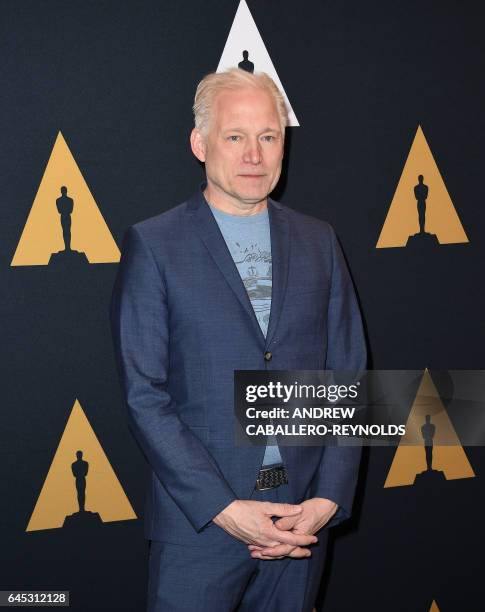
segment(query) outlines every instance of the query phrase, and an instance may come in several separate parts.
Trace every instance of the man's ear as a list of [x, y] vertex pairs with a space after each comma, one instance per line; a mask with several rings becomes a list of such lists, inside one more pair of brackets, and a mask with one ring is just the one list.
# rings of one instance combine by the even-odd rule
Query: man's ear
[[205, 162], [206, 152], [206, 146], [204, 138], [198, 128], [193, 128], [190, 137], [190, 142], [192, 151], [196, 158], [201, 162]]

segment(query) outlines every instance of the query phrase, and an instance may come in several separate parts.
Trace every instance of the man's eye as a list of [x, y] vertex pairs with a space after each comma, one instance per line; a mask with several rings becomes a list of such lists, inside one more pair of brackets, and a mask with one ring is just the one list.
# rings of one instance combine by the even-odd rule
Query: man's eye
[[269, 142], [271, 142], [276, 139], [275, 138], [273, 135], [265, 135], [262, 137], [264, 141]]
[[227, 138], [232, 142], [238, 142], [240, 140], [240, 136], [238, 135], [232, 135]]

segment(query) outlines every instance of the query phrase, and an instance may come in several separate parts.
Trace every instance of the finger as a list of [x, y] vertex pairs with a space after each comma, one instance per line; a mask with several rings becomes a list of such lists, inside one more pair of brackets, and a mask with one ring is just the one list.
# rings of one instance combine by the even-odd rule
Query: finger
[[[248, 544], [248, 548], [251, 552], [254, 550], [261, 552], [264, 549], [270, 550], [276, 546], [281, 546], [281, 542], [273, 542], [273, 544], [266, 544], [259, 546], [256, 544]], [[285, 546], [289, 546], [286, 543]]]
[[311, 550], [307, 548], [297, 547], [292, 550], [292, 552], [287, 556], [294, 558], [306, 558], [311, 556]]
[[280, 556], [276, 557], [272, 556], [268, 556], [264, 555], [259, 552], [256, 551], [251, 553], [251, 557], [256, 559], [267, 560], [281, 559], [285, 557], [284, 556]]
[[287, 531], [278, 530], [276, 527], [272, 526], [273, 532], [268, 533], [268, 537], [271, 537], [276, 540], [279, 540], [280, 543], [293, 545], [294, 546], [307, 546], [315, 543], [319, 540], [316, 536], [308, 534], [298, 534], [293, 532]]
[[257, 540], [247, 545], [254, 545], [260, 548], [268, 548], [276, 546], [280, 544], [281, 544], [281, 539], [276, 540], [268, 536], [269, 537], [264, 537], [260, 536]]
[[264, 548], [256, 552], [262, 557], [266, 557], [281, 558], [285, 556], [296, 558], [306, 558], [311, 556], [311, 552], [308, 548], [300, 547], [296, 547], [285, 545], [281, 545], [276, 547], [270, 548]]
[[[297, 526], [290, 531], [293, 533], [299, 535], [308, 535], [309, 533], [309, 531], [305, 529], [303, 529]], [[310, 535], [315, 535], [314, 533]]]
[[299, 515], [303, 510], [302, 506], [287, 503], [283, 503], [265, 502], [265, 512], [270, 516], [279, 516], [279, 517]]
[[[256, 551], [251, 552], [251, 557], [264, 560], [279, 559], [286, 557], [295, 558], [307, 558], [311, 556], [311, 552], [309, 549], [302, 547], [289, 547], [289, 551], [288, 554], [280, 555], [275, 555], [269, 554], [272, 549], [264, 549]], [[266, 550], [263, 554], [262, 550]]]
[[273, 547], [264, 547], [257, 551], [264, 556], [277, 557], [281, 557], [289, 555], [290, 553], [298, 547], [293, 546], [285, 544], [281, 544]]
[[300, 517], [298, 516], [294, 516], [296, 517], [285, 517], [281, 518], [274, 522], [274, 524], [278, 529], [283, 530], [288, 530], [292, 529], [297, 521]]

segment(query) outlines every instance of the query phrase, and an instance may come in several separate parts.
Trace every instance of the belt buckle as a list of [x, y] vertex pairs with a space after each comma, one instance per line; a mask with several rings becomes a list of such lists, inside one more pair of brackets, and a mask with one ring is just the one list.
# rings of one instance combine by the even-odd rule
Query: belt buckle
[[[256, 481], [256, 489], [260, 491], [262, 491], [274, 489], [278, 487], [281, 483], [275, 486], [263, 487], [260, 486], [261, 479], [262, 478], [258, 477]], [[278, 465], [274, 466], [265, 468], [261, 468], [259, 471], [259, 477], [260, 476], [262, 472], [267, 472], [275, 470], [281, 471], [284, 469], [282, 465]]]

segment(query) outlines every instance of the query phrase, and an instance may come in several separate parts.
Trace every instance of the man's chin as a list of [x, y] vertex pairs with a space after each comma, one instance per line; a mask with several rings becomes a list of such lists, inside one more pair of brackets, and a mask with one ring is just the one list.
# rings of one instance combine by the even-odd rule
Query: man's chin
[[259, 189], [257, 190], [244, 190], [233, 193], [238, 200], [247, 204], [256, 204], [266, 200], [269, 194], [266, 190]]

